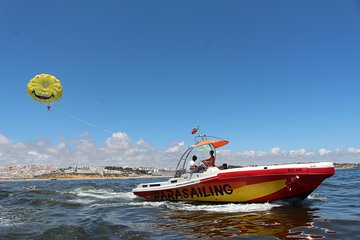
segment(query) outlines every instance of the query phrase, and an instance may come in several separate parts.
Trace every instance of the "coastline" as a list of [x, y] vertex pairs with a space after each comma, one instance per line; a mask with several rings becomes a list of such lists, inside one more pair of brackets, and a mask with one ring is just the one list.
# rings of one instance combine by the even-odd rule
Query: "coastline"
[[107, 177], [88, 177], [84, 176], [78, 177], [69, 177], [49, 178], [29, 178], [9, 179], [0, 179], [0, 183], [3, 182], [22, 182], [41, 181], [77, 181], [96, 180], [107, 180], [126, 179], [139, 179], [158, 178], [170, 178], [173, 176], [154, 176], [151, 175], [147, 176], [127, 176]]
[[[28, 177], [0, 178], [0, 182], [18, 182], [41, 181], [54, 181], [58, 180], [60, 181], [64, 180], [69, 181], [67, 180], [73, 181], [78, 180], [76, 181], [97, 180], [105, 180], [128, 179], [132, 179], [132, 178], [136, 179], [159, 178], [170, 178], [174, 175], [160, 175], [162, 176], [155, 175], [141, 174], [133, 172], [129, 173], [117, 174], [106, 174], [105, 176], [97, 173], [49, 173], [41, 175], [34, 177]], [[335, 170], [345, 169], [360, 168], [360, 163], [334, 163]], [[232, 166], [229, 168], [244, 167], [242, 166]]]

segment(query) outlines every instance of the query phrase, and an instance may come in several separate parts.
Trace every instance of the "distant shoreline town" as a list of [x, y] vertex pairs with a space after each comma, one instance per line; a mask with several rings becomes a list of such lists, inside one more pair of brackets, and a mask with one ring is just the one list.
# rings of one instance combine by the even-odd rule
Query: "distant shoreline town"
[[175, 173], [175, 169], [168, 168], [140, 167], [135, 168], [127, 167], [107, 166], [103, 167], [99, 166], [73, 166], [62, 168], [54, 167], [43, 165], [32, 165], [30, 166], [14, 165], [4, 166], [0, 167], [0, 181], [25, 180], [62, 180], [69, 179], [67, 180], [94, 179], [128, 178], [140, 177], [173, 176]]
[[[156, 177], [171, 177], [175, 175], [175, 168], [170, 168], [141, 167], [133, 168], [129, 167], [107, 166], [103, 167], [97, 166], [72, 166], [64, 168], [52, 167], [44, 165], [32, 165], [30, 166], [14, 165], [4, 166], [0, 167], [0, 181], [10, 181], [33, 180], [75, 180], [98, 179], [127, 178]], [[335, 169], [354, 168], [360, 168], [360, 163], [334, 163]], [[244, 167], [242, 166], [230, 166], [230, 168], [239, 167]]]

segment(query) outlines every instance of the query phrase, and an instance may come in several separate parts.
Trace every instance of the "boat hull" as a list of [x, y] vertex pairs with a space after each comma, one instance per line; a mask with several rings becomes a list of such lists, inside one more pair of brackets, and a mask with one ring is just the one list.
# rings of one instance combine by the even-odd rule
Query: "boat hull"
[[247, 169], [241, 168], [237, 169], [221, 170], [211, 175], [204, 177], [198, 175], [200, 179], [192, 178], [186, 181], [176, 181], [176, 184], [161, 184], [153, 189], [138, 188], [133, 190], [134, 194], [147, 200], [164, 201], [190, 201], [213, 202], [240, 202], [253, 203], [275, 201], [273, 200], [296, 198], [302, 200], [308, 196], [313, 191], [327, 178], [334, 174], [334, 167], [330, 165], [323, 167], [309, 167], [309, 165], [298, 165], [274, 167], [251, 168]]

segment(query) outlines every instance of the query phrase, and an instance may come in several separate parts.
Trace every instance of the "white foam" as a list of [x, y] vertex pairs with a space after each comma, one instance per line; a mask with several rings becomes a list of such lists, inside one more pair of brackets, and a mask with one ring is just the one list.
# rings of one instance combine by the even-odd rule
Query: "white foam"
[[12, 221], [8, 218], [7, 218], [0, 216], [0, 226], [5, 226], [3, 227], [11, 226], [15, 226], [20, 224], [16, 224], [12, 223]]
[[115, 203], [97, 203], [91, 204], [91, 207], [101, 208], [114, 207], [112, 208], [117, 207], [121, 207], [125, 204], [121, 203], [118, 203], [119, 202]]
[[168, 202], [155, 202], [149, 201], [145, 201], [143, 202], [132, 202], [128, 204], [130, 205], [137, 206], [148, 207], [152, 207], [156, 208], [163, 207], [168, 207]]
[[0, 226], [11, 226], [11, 221], [9, 219], [7, 215], [6, 217], [6, 212], [5, 212], [3, 207], [0, 204], [0, 212], [1, 210], [0, 219]]
[[25, 190], [34, 190], [38, 187], [34, 186], [26, 186], [21, 189]]
[[145, 202], [133, 202], [129, 204], [132, 205], [147, 207], [152, 207], [156, 208], [161, 207], [166, 207], [173, 210], [182, 211], [205, 211], [209, 212], [228, 213], [245, 213], [252, 212], [267, 211], [275, 207], [282, 206], [278, 204], [266, 203], [262, 203], [240, 204], [235, 204], [231, 203], [227, 204], [206, 204], [196, 205], [188, 203], [180, 202], [149, 202], [143, 201]]
[[251, 212], [266, 211], [267, 211], [275, 207], [281, 206], [279, 205], [268, 203], [262, 203], [240, 204], [236, 204], [232, 203], [226, 204], [213, 205], [209, 204], [203, 205], [197, 205], [187, 204], [189, 203], [181, 204], [182, 203], [178, 204], [170, 205], [170, 208], [175, 210], [196, 211], [200, 211], [230, 213], [246, 212], [245, 213]]
[[26, 212], [23, 212], [23, 210], [19, 208], [14, 211], [15, 210], [8, 207], [4, 207], [0, 205], [0, 226], [8, 227], [9, 226], [13, 227], [14, 226], [18, 226], [23, 224], [25, 220], [24, 221], [24, 216], [26, 216]]
[[121, 193], [124, 199], [125, 199], [131, 200], [136, 198], [138, 197], [131, 192], [123, 192]]
[[109, 189], [88, 189], [78, 188], [71, 192], [70, 193], [74, 194], [79, 197], [84, 198], [106, 199], [125, 199], [127, 200], [135, 198], [136, 196], [131, 193], [133, 192], [114, 192], [113, 190]]
[[72, 199], [67, 201], [70, 203], [85, 205], [91, 204], [95, 202], [95, 200], [88, 199], [84, 198], [85, 199]]
[[306, 198], [313, 200], [325, 201], [328, 199], [325, 197], [321, 196], [317, 194], [311, 194]]

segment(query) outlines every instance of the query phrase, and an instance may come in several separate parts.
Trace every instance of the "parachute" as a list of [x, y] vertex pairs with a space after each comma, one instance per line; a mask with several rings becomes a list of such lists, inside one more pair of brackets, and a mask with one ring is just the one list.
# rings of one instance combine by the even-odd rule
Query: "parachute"
[[[43, 104], [49, 104], [56, 101], [60, 100], [63, 94], [61, 82], [55, 77], [49, 74], [40, 74], [32, 78], [27, 85], [27, 92], [29, 96], [30, 96], [36, 101]], [[48, 108], [49, 110], [49, 105]]]

